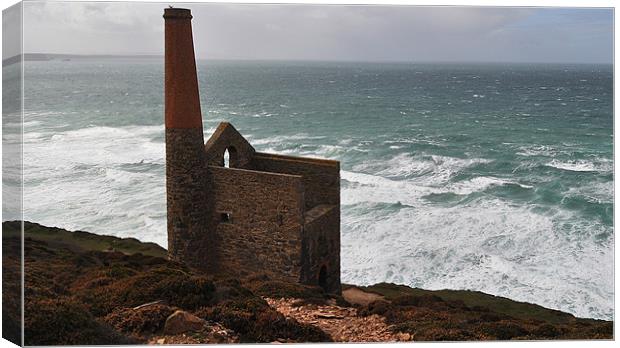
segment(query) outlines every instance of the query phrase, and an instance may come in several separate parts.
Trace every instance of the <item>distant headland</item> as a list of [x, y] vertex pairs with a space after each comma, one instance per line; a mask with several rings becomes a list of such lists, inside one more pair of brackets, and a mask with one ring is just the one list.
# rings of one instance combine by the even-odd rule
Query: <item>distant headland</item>
[[[83, 60], [108, 59], [163, 59], [163, 55], [113, 55], [95, 54], [91, 55], [71, 54], [36, 53], [27, 53], [23, 54], [23, 61], [60, 61]], [[2, 60], [2, 66], [5, 67], [20, 62], [22, 59], [22, 55], [16, 55]]]

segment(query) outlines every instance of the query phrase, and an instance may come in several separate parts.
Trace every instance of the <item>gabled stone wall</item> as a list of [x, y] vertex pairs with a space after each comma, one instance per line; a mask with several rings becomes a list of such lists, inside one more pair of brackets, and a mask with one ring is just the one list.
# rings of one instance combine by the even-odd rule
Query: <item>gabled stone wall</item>
[[236, 168], [253, 169], [251, 161], [255, 152], [254, 148], [238, 132], [229, 122], [221, 122], [214, 133], [205, 145], [206, 162], [210, 165], [219, 166], [223, 166], [223, 154], [228, 149], [230, 156], [230, 168]]

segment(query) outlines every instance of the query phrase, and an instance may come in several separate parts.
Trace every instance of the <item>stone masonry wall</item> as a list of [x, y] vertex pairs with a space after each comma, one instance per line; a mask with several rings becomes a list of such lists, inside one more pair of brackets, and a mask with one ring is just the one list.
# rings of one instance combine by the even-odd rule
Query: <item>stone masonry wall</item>
[[209, 205], [210, 200], [208, 186], [208, 178], [205, 174], [205, 167], [202, 141], [203, 137], [202, 129], [180, 129], [168, 128], [165, 133], [166, 141], [166, 181], [167, 199], [168, 249], [169, 257], [173, 260], [185, 262], [190, 265], [202, 269], [209, 270], [212, 263], [208, 226], [212, 218], [212, 210]]
[[241, 276], [264, 273], [272, 278], [296, 282], [300, 280], [301, 266], [301, 234], [303, 222], [303, 198], [304, 192], [302, 180], [299, 176], [287, 175], [213, 166], [209, 166], [208, 170], [211, 176], [216, 218], [214, 229], [217, 248], [217, 269], [225, 273], [233, 273]]
[[[302, 271], [301, 282], [303, 283], [323, 286], [327, 292], [341, 293], [340, 270], [340, 207], [332, 205], [319, 205], [310, 211], [306, 212], [305, 223], [303, 234], [302, 251]], [[320, 278], [321, 268], [324, 268], [325, 273], [323, 281]]]
[[303, 176], [303, 180], [305, 192], [305, 208], [308, 210], [320, 204], [336, 205], [340, 205], [340, 165], [338, 161], [287, 156], [262, 153], [256, 152], [252, 159], [252, 167], [257, 170], [297, 175]]
[[254, 149], [240, 133], [229, 123], [225, 122], [221, 122], [211, 137], [205, 145], [205, 151], [208, 165], [220, 166], [224, 166], [223, 154], [228, 148], [230, 156], [230, 168], [254, 169], [251, 166], [251, 159], [255, 151]]

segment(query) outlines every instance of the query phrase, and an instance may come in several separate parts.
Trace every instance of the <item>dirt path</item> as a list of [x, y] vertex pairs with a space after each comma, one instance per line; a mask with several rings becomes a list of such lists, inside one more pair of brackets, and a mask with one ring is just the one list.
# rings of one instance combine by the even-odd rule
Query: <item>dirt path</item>
[[271, 299], [267, 298], [266, 301], [275, 309], [287, 317], [293, 318], [300, 322], [307, 323], [318, 327], [331, 336], [334, 341], [339, 342], [386, 342], [405, 341], [410, 340], [410, 335], [401, 333], [392, 333], [383, 316], [373, 315], [366, 317], [357, 317], [357, 309], [341, 307], [336, 305], [318, 305], [308, 304], [299, 306], [293, 304], [300, 300], [292, 299]]

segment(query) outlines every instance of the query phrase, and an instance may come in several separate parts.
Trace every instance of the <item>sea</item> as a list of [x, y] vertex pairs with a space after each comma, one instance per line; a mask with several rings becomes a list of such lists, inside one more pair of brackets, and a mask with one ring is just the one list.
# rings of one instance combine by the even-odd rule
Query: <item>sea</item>
[[[511, 64], [455, 64], [246, 61], [197, 61], [205, 137], [209, 138], [220, 121], [230, 121], [258, 151], [333, 159], [341, 162], [341, 234], [342, 282], [361, 285], [388, 282], [429, 289], [469, 289], [565, 311], [581, 317], [614, 319], [613, 134], [613, 65]], [[102, 59], [26, 61], [24, 69], [24, 219], [46, 225], [151, 241], [166, 247], [165, 157], [163, 115], [163, 59]], [[4, 190], [16, 183], [4, 180]]]

